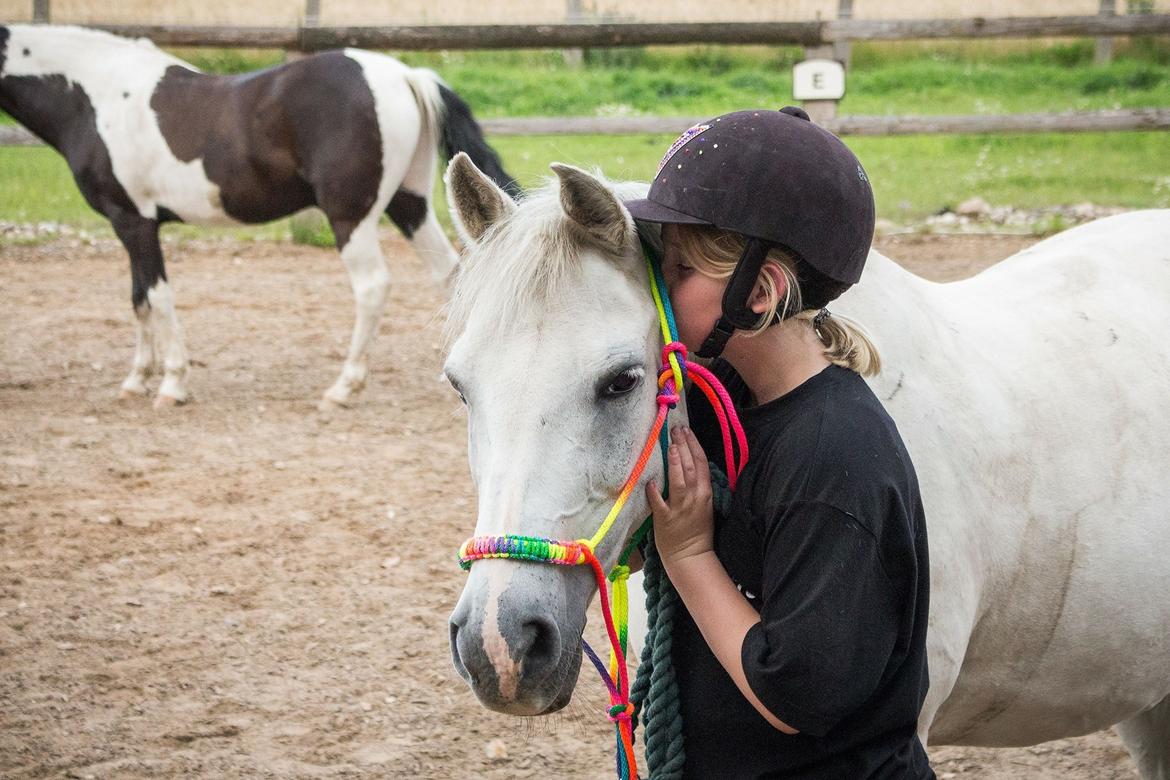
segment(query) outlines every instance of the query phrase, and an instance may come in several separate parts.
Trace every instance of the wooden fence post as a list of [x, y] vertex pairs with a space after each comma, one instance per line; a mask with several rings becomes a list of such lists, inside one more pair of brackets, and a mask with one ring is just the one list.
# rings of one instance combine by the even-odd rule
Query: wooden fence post
[[33, 14], [32, 19], [33, 23], [42, 23], [46, 24], [50, 22], [50, 0], [33, 0], [32, 6], [33, 10]]
[[[584, 48], [567, 48], [562, 50], [563, 59], [565, 64], [572, 68], [581, 68], [584, 63]], [[566, 24], [573, 24], [580, 23], [583, 19], [583, 12], [581, 0], [567, 0], [566, 5]]]
[[[1114, 39], [1110, 37], [1098, 37], [1096, 40], [1094, 63], [1098, 65], [1109, 64], [1112, 60]], [[1111, 17], [1115, 15], [1115, 0], [1100, 0], [1099, 15], [1102, 16]]]
[[[327, 216], [317, 207], [307, 207], [290, 216], [290, 232], [293, 243], [313, 245], [324, 245], [331, 232]], [[304, 18], [301, 27], [317, 27], [320, 23], [321, 0], [306, 0]], [[303, 50], [288, 49], [284, 53], [285, 62], [294, 61], [307, 56]]]
[[[851, 42], [847, 39], [840, 39], [834, 42], [834, 58], [843, 64], [847, 72], [850, 68], [851, 64]], [[838, 19], [843, 20], [848, 20], [852, 18], [852, 12], [853, 0], [838, 0]]]
[[[802, 106], [808, 114], [810, 119], [817, 124], [823, 124], [830, 120], [834, 120], [837, 115], [837, 100], [804, 100]], [[834, 59], [834, 45], [826, 45], [804, 48], [804, 59]]]

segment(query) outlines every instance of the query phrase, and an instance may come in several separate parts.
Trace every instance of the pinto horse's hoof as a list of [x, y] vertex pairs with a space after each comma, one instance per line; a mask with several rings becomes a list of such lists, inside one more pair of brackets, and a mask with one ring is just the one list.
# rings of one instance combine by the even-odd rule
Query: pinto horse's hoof
[[118, 401], [130, 401], [144, 398], [146, 394], [146, 389], [135, 389], [122, 387], [119, 391], [118, 396]]
[[170, 395], [158, 394], [153, 401], [153, 408], [157, 410], [178, 406], [187, 403], [187, 399], [178, 399]]
[[344, 401], [335, 399], [326, 395], [321, 399], [317, 405], [318, 412], [328, 413], [333, 411], [347, 409], [352, 406], [352, 402], [348, 400]]

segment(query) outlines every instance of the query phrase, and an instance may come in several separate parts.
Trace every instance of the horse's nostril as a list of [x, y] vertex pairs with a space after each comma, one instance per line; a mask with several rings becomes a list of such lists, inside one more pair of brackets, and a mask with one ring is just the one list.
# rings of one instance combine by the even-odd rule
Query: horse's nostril
[[542, 616], [530, 620], [523, 624], [521, 653], [522, 663], [527, 673], [538, 673], [546, 668], [550, 668], [556, 665], [560, 658], [561, 648], [560, 631], [554, 622]]
[[458, 611], [449, 619], [449, 634], [450, 650], [453, 664], [457, 672], [465, 679], [469, 679], [469, 674], [463, 659], [462, 659], [458, 642], [461, 628], [465, 617], [462, 617]]

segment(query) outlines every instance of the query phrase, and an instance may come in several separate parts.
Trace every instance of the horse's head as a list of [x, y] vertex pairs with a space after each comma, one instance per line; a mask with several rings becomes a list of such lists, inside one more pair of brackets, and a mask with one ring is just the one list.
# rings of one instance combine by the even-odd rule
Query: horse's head
[[[557, 178], [516, 204], [461, 154], [452, 161], [446, 177], [448, 196], [465, 247], [460, 276], [451, 305], [449, 328], [453, 337], [445, 373], [467, 405], [470, 467], [478, 492], [477, 536], [522, 535], [568, 541], [591, 537], [611, 507], [654, 423], [661, 336], [634, 225], [612, 185], [573, 167], [553, 164]], [[507, 560], [480, 560], [474, 564], [449, 625], [454, 665], [486, 707], [515, 714], [531, 715], [555, 711], [569, 702], [581, 660], [580, 639], [595, 586], [588, 567]], [[642, 485], [652, 476], [661, 483], [661, 459], [653, 457], [640, 483], [596, 553], [604, 567], [613, 566], [626, 539], [648, 512]], [[635, 196], [629, 184], [622, 195]]]

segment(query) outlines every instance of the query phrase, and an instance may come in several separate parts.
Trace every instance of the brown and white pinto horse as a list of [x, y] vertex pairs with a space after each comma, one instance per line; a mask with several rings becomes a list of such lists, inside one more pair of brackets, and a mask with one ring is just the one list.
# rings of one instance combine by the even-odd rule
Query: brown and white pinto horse
[[467, 105], [431, 71], [410, 68], [390, 57], [358, 50], [330, 51], [258, 72], [234, 76], [207, 75], [149, 43], [76, 27], [0, 25], [0, 107], [64, 156], [86, 201], [109, 221], [131, 257], [132, 303], [137, 317], [138, 343], [131, 370], [121, 387], [122, 397], [146, 394], [145, 379], [162, 364], [163, 374], [155, 406], [187, 401], [188, 357], [164, 266], [158, 227], [172, 221], [209, 224], [266, 222], [315, 204], [327, 215], [355, 292], [357, 316], [349, 351], [339, 378], [325, 393], [322, 405], [348, 405], [365, 383], [367, 349], [378, 324], [391, 279], [376, 236], [379, 217], [385, 212], [443, 279], [458, 261], [430, 206], [439, 145], [451, 156], [465, 150], [498, 184], [515, 193], [517, 188], [485, 141]]

